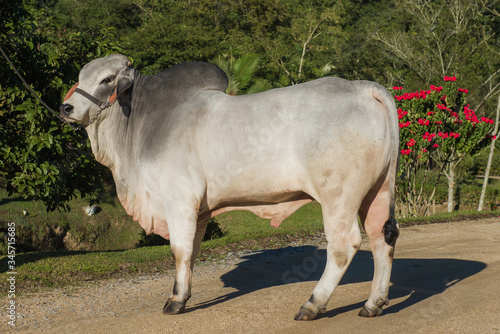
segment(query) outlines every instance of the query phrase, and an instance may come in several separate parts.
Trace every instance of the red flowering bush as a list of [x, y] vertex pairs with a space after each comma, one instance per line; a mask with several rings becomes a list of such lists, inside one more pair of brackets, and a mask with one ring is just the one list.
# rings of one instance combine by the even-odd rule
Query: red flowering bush
[[[403, 87], [393, 87], [399, 120], [400, 134], [400, 169], [401, 181], [398, 186], [398, 200], [403, 203], [410, 201], [415, 205], [425, 197], [424, 193], [413, 188], [417, 186], [416, 180], [419, 171], [425, 175], [424, 169], [428, 169], [431, 159], [433, 165], [438, 167], [446, 173], [446, 168], [456, 167], [456, 163], [467, 154], [474, 154], [487, 145], [493, 137], [489, 133], [494, 120], [478, 116], [466, 102], [467, 89], [457, 87], [455, 76], [451, 77], [445, 76], [443, 86], [430, 85], [430, 89], [413, 92], [404, 92]], [[409, 208], [407, 214], [412, 215], [423, 214], [415, 208]], [[424, 177], [420, 176], [421, 182], [427, 182]], [[429, 205], [423, 201], [422, 205]], [[432, 197], [433, 193], [427, 196]], [[455, 165], [451, 165], [453, 161]]]
[[416, 160], [425, 161], [432, 158], [438, 162], [460, 155], [473, 153], [484, 146], [492, 137], [487, 135], [491, 129], [492, 120], [485, 117], [478, 117], [466, 102], [467, 90], [455, 87], [456, 76], [453, 77], [444, 77], [445, 83], [444, 87], [431, 85], [429, 90], [424, 90], [401, 94], [401, 87], [393, 87], [396, 93], [395, 97], [398, 113], [400, 132], [401, 166], [400, 173], [404, 168], [405, 164], [411, 164]]

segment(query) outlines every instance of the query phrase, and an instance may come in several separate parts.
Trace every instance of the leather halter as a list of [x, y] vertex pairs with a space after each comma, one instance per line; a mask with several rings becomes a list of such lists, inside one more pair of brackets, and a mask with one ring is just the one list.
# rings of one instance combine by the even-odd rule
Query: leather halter
[[98, 106], [101, 107], [105, 105], [107, 103], [113, 104], [115, 102], [117, 94], [117, 88], [115, 87], [112, 94], [111, 94], [109, 99], [107, 102], [103, 102], [96, 98], [90, 94], [79, 88], [77, 88], [79, 84], [80, 83], [76, 83], [68, 92], [65, 97], [63, 101], [64, 102], [66, 102], [73, 94], [74, 93], [78, 93], [82, 95]]
[[76, 83], [68, 92], [65, 97], [63, 103], [67, 101], [75, 92], [85, 97], [98, 106], [99, 108], [89, 121], [87, 124], [81, 126], [84, 128], [88, 126], [94, 122], [103, 110], [109, 107], [116, 101], [117, 93], [117, 87], [115, 87], [108, 101], [104, 102], [101, 101], [90, 94], [81, 89], [77, 88], [80, 83]]

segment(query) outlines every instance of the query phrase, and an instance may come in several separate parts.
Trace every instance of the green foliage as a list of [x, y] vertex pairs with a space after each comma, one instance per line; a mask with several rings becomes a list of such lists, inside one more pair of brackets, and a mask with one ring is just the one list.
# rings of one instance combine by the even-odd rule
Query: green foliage
[[76, 31], [80, 31], [95, 38], [101, 38], [102, 32], [107, 30], [111, 27], [117, 30], [124, 31], [130, 31], [136, 28], [140, 25], [143, 9], [139, 2], [133, 2], [122, 0], [109, 0], [105, 1], [97, 0], [87, 0], [83, 1], [67, 0], [58, 0], [54, 6], [47, 9], [53, 12], [60, 25]]
[[221, 55], [230, 55], [236, 58], [252, 54], [258, 54], [265, 65], [259, 67], [258, 76], [279, 86], [285, 76], [290, 84], [309, 80], [325, 74], [324, 69], [331, 62], [338, 50], [336, 37], [342, 36], [341, 26], [345, 22], [350, 1], [344, 1], [333, 4], [329, 1], [314, 1], [298, 2], [290, 0], [261, 0], [245, 1], [223, 0], [205, 0], [194, 2], [186, 0], [168, 1], [159, 6], [144, 0], [140, 5], [143, 11], [140, 17], [141, 22], [137, 29], [123, 36], [124, 51], [137, 61], [133, 64], [147, 74], [152, 74], [178, 63], [186, 61], [211, 60]]
[[229, 95], [252, 94], [264, 91], [272, 87], [264, 80], [255, 80], [254, 78], [260, 58], [256, 55], [245, 55], [237, 59], [231, 56], [228, 60], [220, 56], [220, 55], [211, 62], [221, 68], [226, 74], [228, 78], [228, 87], [225, 92]]
[[[395, 0], [392, 12], [399, 24], [393, 28], [385, 29], [375, 29], [369, 34], [379, 45], [379, 49], [385, 51], [385, 56], [394, 62], [394, 69], [392, 85], [403, 85], [412, 90], [436, 82], [448, 73], [455, 73], [462, 84], [470, 88], [471, 101], [485, 97], [494, 85], [485, 83], [486, 79], [493, 75], [498, 83], [498, 73], [494, 75], [500, 65], [499, 51], [500, 47], [498, 36], [500, 20], [498, 1], [480, 0], [457, 1], [439, 0]], [[394, 77], [397, 72], [402, 73], [398, 77]]]
[[[60, 208], [67, 209], [67, 201], [75, 196], [77, 189], [83, 196], [93, 191], [101, 182], [106, 172], [91, 156], [90, 145], [84, 132], [76, 132], [69, 126], [62, 123], [40, 104], [22, 84], [5, 60], [0, 65], [0, 138], [0, 177], [7, 178], [9, 194], [18, 193], [27, 198], [42, 200], [50, 211]], [[12, 61], [41, 97], [50, 105], [57, 106], [81, 67], [90, 60], [111, 51], [120, 51], [115, 44], [105, 39], [111, 37], [112, 31], [108, 31], [102, 39], [89, 40], [80, 33], [70, 30], [58, 29], [51, 17], [46, 17], [45, 9], [36, 7], [35, 2], [12, 1], [2, 9], [9, 15], [2, 15], [0, 35], [0, 43]]]

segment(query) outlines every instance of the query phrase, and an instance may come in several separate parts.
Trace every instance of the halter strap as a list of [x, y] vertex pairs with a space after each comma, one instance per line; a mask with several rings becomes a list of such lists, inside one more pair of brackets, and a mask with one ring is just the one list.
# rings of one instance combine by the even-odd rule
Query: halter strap
[[117, 95], [117, 87], [114, 88], [112, 92], [108, 101], [104, 102], [101, 101], [96, 98], [83, 90], [77, 88], [79, 83], [76, 83], [68, 92], [64, 99], [65, 103], [74, 93], [78, 93], [85, 97], [95, 104], [99, 107], [94, 116], [90, 119], [88, 123], [79, 127], [81, 128], [85, 128], [94, 122], [103, 110], [111, 106], [116, 101]]
[[99, 106], [101, 106], [104, 102], [101, 101], [84, 91], [78, 88], [76, 88], [75, 91], [75, 93], [78, 93], [82, 95], [88, 99], [95, 104]]
[[[85, 91], [79, 88], [76, 87], [78, 87], [78, 83], [77, 83], [69, 90], [64, 99], [64, 102], [70, 98], [73, 94], [74, 93], [78, 93], [83, 96], [85, 97], [95, 104], [100, 107], [104, 105], [107, 102], [103, 102], [99, 100]], [[109, 103], [114, 103], [116, 99], [117, 95], [117, 89], [116, 86], [110, 96]]]

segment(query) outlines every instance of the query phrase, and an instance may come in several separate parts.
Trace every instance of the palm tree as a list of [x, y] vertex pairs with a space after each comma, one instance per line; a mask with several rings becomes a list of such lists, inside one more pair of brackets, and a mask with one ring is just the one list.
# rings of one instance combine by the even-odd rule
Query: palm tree
[[233, 95], [252, 94], [264, 91], [272, 87], [265, 79], [254, 78], [260, 58], [258, 55], [253, 54], [249, 54], [236, 59], [232, 56], [228, 58], [220, 55], [211, 62], [221, 68], [226, 74], [229, 80], [226, 92], [229, 95]]

